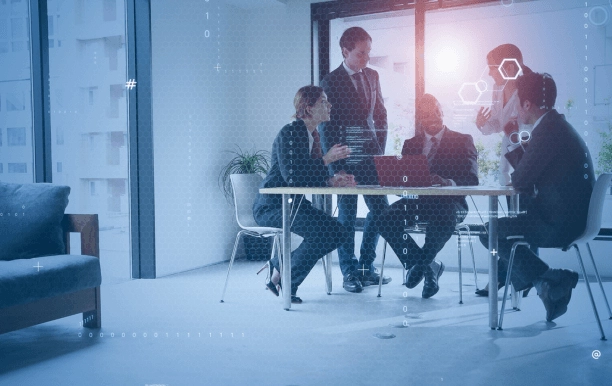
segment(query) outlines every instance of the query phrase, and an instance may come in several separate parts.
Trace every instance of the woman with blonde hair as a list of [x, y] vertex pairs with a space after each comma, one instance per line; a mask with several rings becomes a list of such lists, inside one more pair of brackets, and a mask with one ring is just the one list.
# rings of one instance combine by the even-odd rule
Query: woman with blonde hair
[[[259, 188], [288, 187], [320, 187], [327, 186], [340, 187], [356, 185], [353, 175], [340, 172], [333, 176], [329, 175], [328, 164], [349, 157], [350, 151], [347, 146], [335, 145], [326, 154], [322, 153], [317, 125], [330, 119], [331, 106], [323, 89], [316, 86], [306, 86], [299, 89], [294, 99], [295, 120], [281, 129], [274, 142], [271, 154], [271, 168]], [[291, 295], [292, 303], [302, 303], [301, 299], [296, 295], [297, 289], [319, 259], [334, 250], [348, 238], [348, 232], [335, 218], [312, 206], [311, 202], [302, 195], [296, 195], [293, 199], [293, 205], [291, 231], [303, 237], [302, 243], [291, 254]], [[260, 226], [282, 228], [282, 195], [258, 194], [253, 210], [255, 220]], [[265, 287], [278, 297], [280, 286], [280, 268], [278, 258], [274, 257], [268, 264], [269, 274]]]

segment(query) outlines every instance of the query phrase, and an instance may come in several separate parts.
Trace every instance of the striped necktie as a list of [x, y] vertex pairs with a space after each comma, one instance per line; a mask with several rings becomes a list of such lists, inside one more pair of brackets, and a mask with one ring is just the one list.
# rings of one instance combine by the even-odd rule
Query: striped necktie
[[439, 145], [439, 143], [436, 137], [431, 137], [430, 142], [431, 140], [431, 146], [429, 151], [427, 155], [427, 160], [429, 169], [431, 170], [432, 166], [433, 159], [434, 159], [438, 149]]
[[314, 159], [319, 159], [323, 157], [321, 145], [320, 140], [320, 136], [317, 129], [315, 129], [311, 134], [314, 140], [311, 152], [311, 157]]

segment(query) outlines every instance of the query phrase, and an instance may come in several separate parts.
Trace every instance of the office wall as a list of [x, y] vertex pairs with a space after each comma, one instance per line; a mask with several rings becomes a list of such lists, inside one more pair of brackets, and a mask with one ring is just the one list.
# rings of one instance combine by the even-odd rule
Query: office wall
[[198, 0], [177, 1], [152, 1], [153, 122], [154, 126], [156, 237], [157, 277], [204, 266], [229, 259], [237, 230], [233, 209], [223, 196], [217, 182], [219, 172], [232, 156], [229, 152], [238, 146], [244, 150], [270, 150], [273, 139], [282, 126], [291, 120], [293, 96], [299, 87], [310, 83], [310, 4], [304, 1], [268, 2], [261, 7], [233, 6], [231, 1], [206, 2]]
[[[225, 73], [225, 68], [244, 61], [245, 32], [240, 22], [246, 13], [236, 7], [194, 0], [178, 1], [153, 1], [151, 13], [152, 36], [153, 104], [156, 230], [156, 270], [158, 276], [184, 271], [226, 259], [229, 255], [236, 228], [232, 207], [226, 201], [217, 184], [217, 177], [226, 156], [221, 151], [230, 148], [237, 138], [243, 140], [242, 145], [248, 143], [248, 135], [245, 130], [243, 108], [246, 99], [243, 91], [245, 74], [237, 71]], [[218, 61], [221, 66], [220, 71], [214, 68]]]

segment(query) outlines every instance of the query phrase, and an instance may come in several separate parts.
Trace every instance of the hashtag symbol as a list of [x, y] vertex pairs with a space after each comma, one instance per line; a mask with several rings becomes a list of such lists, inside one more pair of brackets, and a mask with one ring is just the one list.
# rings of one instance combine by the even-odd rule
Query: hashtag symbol
[[137, 82], [136, 83], [135, 79], [129, 79], [127, 83], [126, 81], [126, 88], [130, 90], [134, 88], [135, 87]]

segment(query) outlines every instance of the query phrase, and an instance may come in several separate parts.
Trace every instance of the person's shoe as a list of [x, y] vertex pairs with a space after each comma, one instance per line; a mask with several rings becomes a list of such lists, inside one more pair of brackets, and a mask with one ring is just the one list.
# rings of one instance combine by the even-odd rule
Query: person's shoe
[[438, 280], [442, 274], [445, 267], [443, 263], [437, 261], [433, 261], [430, 265], [426, 267], [424, 276], [425, 280], [422, 292], [422, 297], [426, 299], [431, 297], [435, 295], [439, 290]]
[[275, 269], [269, 260], [257, 273], [258, 276], [263, 270], [267, 269], [268, 272], [265, 285], [266, 285], [266, 289], [271, 291], [275, 296], [279, 296], [279, 290], [281, 289], [280, 280], [280, 273]]
[[[380, 280], [380, 275], [377, 269], [375, 268], [373, 272], [369, 271], [363, 275], [359, 275], [359, 279], [363, 287], [369, 286], [372, 285], [378, 285]], [[383, 276], [382, 279], [382, 284], [388, 284], [391, 280], [392, 282], [392, 278], [387, 276]]]
[[294, 304], [300, 304], [302, 303], [302, 299], [295, 295], [291, 295], [291, 303]]
[[407, 273], [406, 276], [405, 286], [410, 289], [416, 287], [423, 279], [426, 268], [427, 267], [423, 265], [417, 264], [410, 268]]
[[[488, 297], [489, 293], [488, 288], [488, 284], [485, 288], [474, 291], [477, 296]], [[505, 280], [503, 281], [498, 282], [498, 290], [504, 287], [505, 285]]]
[[344, 277], [343, 283], [343, 287], [346, 291], [355, 293], [359, 293], [362, 292], [363, 287], [360, 281], [355, 274], [348, 274], [348, 275]]
[[567, 306], [571, 298], [572, 289], [575, 288], [578, 280], [578, 273], [568, 270], [555, 270], [554, 279], [544, 279], [541, 286], [539, 295], [546, 309], [546, 320], [550, 322], [564, 314], [567, 310]]

